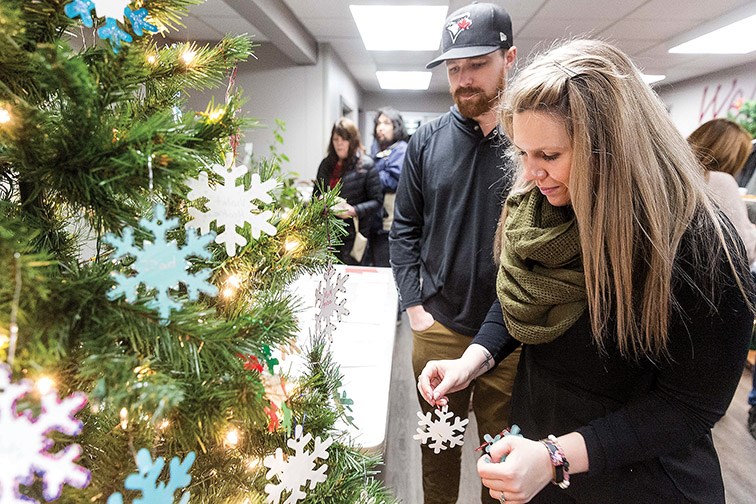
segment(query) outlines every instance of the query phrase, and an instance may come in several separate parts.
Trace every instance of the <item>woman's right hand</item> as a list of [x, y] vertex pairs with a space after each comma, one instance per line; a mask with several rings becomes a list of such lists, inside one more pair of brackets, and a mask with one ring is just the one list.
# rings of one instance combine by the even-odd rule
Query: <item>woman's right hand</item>
[[429, 361], [424, 368], [418, 378], [418, 389], [423, 398], [432, 406], [443, 406], [449, 403], [446, 394], [465, 389], [470, 383], [474, 377], [468, 364], [463, 357], [462, 358], [451, 360], [441, 360]]
[[443, 406], [449, 403], [446, 394], [462, 390], [468, 387], [472, 380], [484, 373], [494, 365], [493, 357], [486, 348], [478, 344], [470, 344], [460, 358], [452, 360], [441, 360], [429, 361], [424, 368], [418, 378], [418, 390], [424, 399], [433, 406]]
[[473, 377], [461, 358], [450, 360], [428, 361], [423, 370], [417, 378], [417, 389], [430, 406], [446, 406], [449, 401], [446, 394], [467, 388], [474, 377]]

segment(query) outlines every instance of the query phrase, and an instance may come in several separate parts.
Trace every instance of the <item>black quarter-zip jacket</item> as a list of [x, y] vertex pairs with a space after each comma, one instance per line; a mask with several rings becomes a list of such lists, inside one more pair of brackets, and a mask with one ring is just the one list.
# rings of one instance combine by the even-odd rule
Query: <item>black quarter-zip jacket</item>
[[410, 139], [396, 196], [394, 222], [389, 236], [391, 264], [403, 309], [420, 304], [442, 324], [455, 331], [470, 336], [475, 335], [495, 297], [496, 270], [493, 255], [493, 239], [502, 204], [510, 187], [513, 176], [513, 165], [505, 153], [510, 144], [498, 127], [484, 137], [477, 122], [462, 116], [454, 105], [449, 112], [420, 127]]

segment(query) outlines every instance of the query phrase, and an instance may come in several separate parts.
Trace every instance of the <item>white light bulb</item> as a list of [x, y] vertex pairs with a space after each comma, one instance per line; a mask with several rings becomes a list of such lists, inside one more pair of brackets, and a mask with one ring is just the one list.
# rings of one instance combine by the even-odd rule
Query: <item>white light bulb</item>
[[36, 387], [40, 394], [45, 395], [55, 388], [55, 381], [49, 377], [43, 376], [38, 379], [36, 383]]

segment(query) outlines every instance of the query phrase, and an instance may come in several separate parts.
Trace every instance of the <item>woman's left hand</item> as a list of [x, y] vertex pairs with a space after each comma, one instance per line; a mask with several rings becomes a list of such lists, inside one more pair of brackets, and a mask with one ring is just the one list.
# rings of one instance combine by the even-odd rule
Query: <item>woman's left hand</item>
[[[540, 442], [516, 436], [507, 436], [492, 444], [489, 455], [485, 455], [478, 460], [477, 468], [483, 485], [488, 488], [491, 496], [503, 502], [515, 504], [528, 502], [552, 480], [554, 471], [547, 448]], [[506, 460], [500, 463], [494, 462], [499, 460], [506, 454]], [[503, 491], [504, 499], [500, 498]]]
[[347, 203], [344, 203], [338, 207], [335, 212], [336, 216], [343, 219], [347, 219], [357, 216], [355, 208]]

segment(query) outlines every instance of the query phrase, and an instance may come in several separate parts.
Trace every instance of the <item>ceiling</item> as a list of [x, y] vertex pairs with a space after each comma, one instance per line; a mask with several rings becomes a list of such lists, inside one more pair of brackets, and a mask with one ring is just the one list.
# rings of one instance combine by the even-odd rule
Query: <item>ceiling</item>
[[[585, 35], [610, 41], [628, 53], [646, 74], [666, 74], [663, 84], [671, 83], [752, 62], [756, 71], [756, 51], [743, 55], [702, 55], [668, 54], [667, 49], [691, 38], [756, 13], [756, 0], [491, 0], [504, 6], [512, 17], [515, 44], [522, 63], [532, 51], [549, 47], [554, 40]], [[449, 5], [449, 12], [470, 3], [468, 0], [209, 0], [204, 4], [192, 7], [189, 16], [183, 20], [187, 28], [172, 38], [195, 40], [218, 40], [226, 33], [252, 35], [255, 41], [272, 43], [295, 64], [314, 64], [317, 60], [317, 44], [329, 44], [365, 92], [380, 91], [375, 74], [375, 70], [424, 70], [425, 64], [436, 56], [437, 51], [366, 51], [349, 9], [350, 4]], [[430, 92], [445, 92], [448, 88], [444, 64], [433, 70]], [[391, 26], [386, 26], [386, 35], [391, 36]]]

